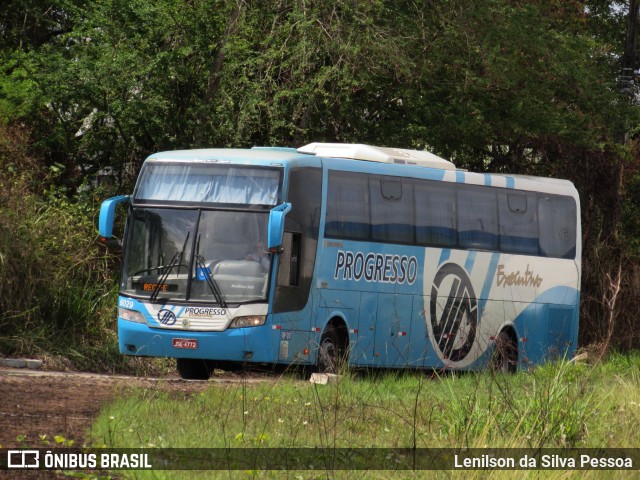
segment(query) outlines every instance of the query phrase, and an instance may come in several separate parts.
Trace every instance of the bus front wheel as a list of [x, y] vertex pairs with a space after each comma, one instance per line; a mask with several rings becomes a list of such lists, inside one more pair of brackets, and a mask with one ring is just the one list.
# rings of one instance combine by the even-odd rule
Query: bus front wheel
[[345, 338], [344, 328], [336, 327], [335, 325], [329, 324], [322, 335], [319, 347], [317, 364], [319, 373], [330, 373], [337, 374], [346, 363], [347, 359], [346, 336]]
[[496, 372], [505, 373], [514, 373], [517, 368], [518, 354], [516, 341], [508, 332], [503, 330], [498, 336], [495, 341], [494, 351], [491, 360], [491, 369]]
[[211, 371], [205, 360], [197, 359], [192, 359], [178, 358], [176, 363], [177, 367], [177, 371], [181, 378], [187, 380], [209, 380], [211, 373]]

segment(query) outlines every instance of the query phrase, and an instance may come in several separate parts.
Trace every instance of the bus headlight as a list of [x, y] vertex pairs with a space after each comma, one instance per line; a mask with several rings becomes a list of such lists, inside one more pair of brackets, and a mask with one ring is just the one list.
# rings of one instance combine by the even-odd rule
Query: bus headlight
[[266, 316], [252, 315], [254, 316], [246, 316], [238, 317], [234, 318], [228, 328], [242, 328], [260, 326], [264, 324], [266, 320]]
[[118, 308], [118, 316], [124, 320], [139, 323], [146, 323], [144, 315], [137, 311], [122, 308]]

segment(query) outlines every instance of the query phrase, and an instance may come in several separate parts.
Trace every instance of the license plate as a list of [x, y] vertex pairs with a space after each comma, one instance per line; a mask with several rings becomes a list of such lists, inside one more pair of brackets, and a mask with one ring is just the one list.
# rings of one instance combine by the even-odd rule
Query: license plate
[[195, 339], [189, 339], [173, 338], [172, 340], [173, 346], [174, 348], [183, 349], [197, 349], [198, 347], [198, 341]]

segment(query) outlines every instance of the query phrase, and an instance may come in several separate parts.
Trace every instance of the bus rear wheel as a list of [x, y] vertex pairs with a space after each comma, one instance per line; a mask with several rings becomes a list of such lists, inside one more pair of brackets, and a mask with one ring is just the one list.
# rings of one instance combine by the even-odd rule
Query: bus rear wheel
[[347, 356], [346, 339], [343, 330], [335, 326], [330, 324], [326, 328], [321, 337], [318, 354], [317, 366], [320, 373], [338, 373], [347, 362]]
[[513, 337], [507, 331], [501, 331], [495, 341], [495, 345], [491, 360], [491, 364], [490, 366], [493, 371], [503, 373], [514, 373], [517, 369], [518, 356], [517, 345]]
[[209, 380], [211, 373], [211, 371], [206, 361], [199, 359], [192, 359], [178, 358], [176, 364], [178, 373], [182, 379], [189, 380]]

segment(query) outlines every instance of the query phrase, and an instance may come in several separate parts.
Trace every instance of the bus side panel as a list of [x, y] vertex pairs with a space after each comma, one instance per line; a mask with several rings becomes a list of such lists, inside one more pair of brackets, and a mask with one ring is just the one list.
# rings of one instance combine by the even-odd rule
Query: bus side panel
[[546, 335], [546, 327], [547, 325], [545, 313], [546, 306], [536, 303], [531, 304], [519, 302], [505, 302], [505, 316], [509, 319], [514, 319], [513, 323], [518, 339], [519, 367], [528, 367], [540, 362], [544, 356], [544, 352], [547, 340]]
[[514, 310], [520, 309], [520, 312], [515, 314], [514, 324], [519, 337], [520, 364], [524, 366], [537, 364], [545, 361], [569, 358], [574, 355], [577, 345], [579, 306], [579, 294], [575, 289], [563, 286], [553, 288], [541, 295], [533, 304], [511, 304]]
[[319, 243], [314, 283], [319, 299], [318, 305], [337, 311], [353, 310], [353, 316], [348, 323], [350, 346], [349, 362], [353, 365], [390, 367], [410, 365], [415, 363], [412, 357], [410, 343], [413, 313], [413, 297], [422, 291], [420, 272], [424, 250], [404, 245], [375, 243], [346, 240], [325, 240]]
[[435, 355], [425, 362], [425, 367], [436, 368], [475, 369], [483, 367], [487, 362], [486, 358], [491, 352], [492, 339], [497, 333], [505, 321], [503, 300], [494, 290], [494, 280], [500, 257], [497, 253], [442, 249], [427, 249], [424, 266], [424, 275], [425, 317], [429, 340]]
[[288, 364], [305, 364], [309, 362], [309, 353], [313, 348], [312, 342], [310, 336], [310, 323], [311, 315], [308, 307], [300, 311], [290, 312], [271, 315], [271, 328], [276, 330], [279, 336], [278, 345], [277, 363]]
[[378, 303], [378, 294], [367, 292], [362, 292], [360, 296], [360, 305], [357, 316], [358, 317], [356, 341], [352, 346], [350, 354], [350, 360], [353, 365], [364, 366], [374, 365], [374, 344], [375, 332], [372, 327], [375, 323], [377, 317]]
[[413, 296], [409, 295], [379, 294], [378, 305], [375, 326], [374, 359], [376, 365], [387, 367], [406, 367], [412, 363], [412, 356], [410, 339], [411, 333], [411, 323], [413, 303]]
[[510, 302], [500, 300], [486, 300], [484, 308], [480, 313], [481, 317], [478, 325], [477, 342], [478, 346], [477, 355], [479, 360], [476, 364], [477, 367], [486, 367], [493, 352], [494, 340], [500, 330], [509, 325], [510, 320], [505, 315], [505, 304]]
[[420, 367], [437, 365], [438, 358], [429, 339], [429, 335], [426, 324], [428, 313], [429, 298], [416, 294], [413, 298], [413, 303], [411, 329], [411, 360], [410, 367]]
[[[539, 362], [573, 352], [577, 336], [578, 280], [575, 263], [569, 260], [478, 251], [429, 248], [417, 249], [401, 245], [325, 240], [319, 249], [320, 265], [315, 284], [325, 286], [320, 292], [322, 306], [353, 309], [358, 332], [356, 341], [351, 337], [351, 363], [358, 365], [372, 365], [386, 367], [421, 365], [427, 368], [476, 369], [485, 367], [492, 353], [495, 339], [502, 329], [513, 329], [517, 340], [520, 366]], [[385, 281], [385, 275], [395, 278], [393, 261], [397, 258], [413, 259], [419, 267], [411, 276], [411, 281]]]
[[425, 309], [430, 340], [438, 357], [425, 362], [425, 367], [464, 369], [475, 369], [486, 365], [493, 350], [494, 339], [504, 328], [513, 328], [517, 339], [520, 365], [524, 366], [573, 354], [576, 346], [579, 298], [576, 267], [573, 261], [472, 251], [428, 249], [425, 260], [424, 279]]
[[575, 345], [572, 346], [572, 327], [575, 309], [569, 306], [560, 305], [547, 305], [547, 319], [548, 323], [547, 332], [547, 341], [548, 349], [547, 353], [550, 360], [569, 358], [575, 349]]

